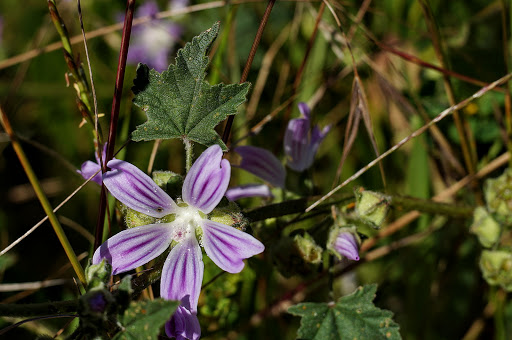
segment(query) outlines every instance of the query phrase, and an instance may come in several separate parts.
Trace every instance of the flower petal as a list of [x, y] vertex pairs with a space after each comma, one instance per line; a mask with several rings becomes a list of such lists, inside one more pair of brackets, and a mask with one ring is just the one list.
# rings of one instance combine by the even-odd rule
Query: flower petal
[[337, 236], [334, 242], [333, 247], [339, 254], [351, 260], [358, 261], [360, 259], [358, 251], [358, 244], [355, 236], [350, 232], [340, 232]]
[[93, 258], [93, 264], [99, 264], [103, 258], [112, 265], [112, 274], [125, 272], [140, 266], [155, 258], [166, 250], [169, 246], [172, 240], [172, 226], [169, 224], [151, 224], [125, 230], [113, 236], [103, 243], [95, 252]]
[[255, 175], [268, 182], [274, 186], [284, 188], [286, 173], [283, 166], [277, 157], [267, 150], [262, 148], [251, 146], [239, 146], [234, 149], [242, 158], [239, 167]]
[[264, 251], [264, 246], [261, 242], [249, 234], [230, 226], [208, 220], [203, 220], [202, 231], [203, 229], [202, 244], [206, 253], [221, 269], [231, 273], [238, 273], [243, 269], [244, 265], [243, 260]]
[[310, 123], [308, 119], [302, 118], [289, 120], [285, 134], [284, 141], [284, 149], [287, 159], [287, 165], [292, 169], [296, 171], [301, 172], [308, 168], [311, 164], [308, 162], [313, 159], [314, 155], [310, 155], [311, 153], [309, 131]]
[[150, 177], [133, 165], [124, 161], [115, 159], [108, 162], [107, 166], [112, 169], [103, 175], [103, 182], [112, 195], [128, 207], [142, 213], [153, 217], [160, 218], [175, 211], [176, 204]]
[[310, 114], [311, 110], [310, 109], [307, 105], [307, 104], [303, 102], [299, 102], [298, 105], [299, 110], [304, 117], [309, 120], [310, 118]]
[[242, 198], [251, 197], [273, 197], [269, 187], [263, 184], [249, 184], [242, 186], [234, 187], [227, 190], [225, 195], [229, 200], [234, 201]]
[[183, 306], [179, 306], [169, 321], [165, 325], [165, 330], [168, 337], [174, 337], [178, 340], [182, 340], [188, 339], [195, 340], [200, 338], [201, 332], [200, 325], [195, 312], [192, 312]]
[[[164, 264], [161, 277], [160, 292], [162, 298], [169, 300], [182, 300], [182, 305], [189, 306], [190, 311], [194, 312], [197, 311], [197, 305], [203, 277], [204, 267], [202, 260], [202, 253], [198, 243], [194, 235], [191, 235], [174, 247], [171, 251]], [[187, 296], [188, 298], [188, 305], [187, 304]]]
[[191, 167], [184, 181], [182, 192], [184, 202], [206, 214], [210, 213], [217, 205], [225, 194], [230, 178], [230, 172], [231, 168], [229, 162], [222, 158], [222, 150], [219, 145], [213, 145], [204, 151]]
[[76, 171], [86, 180], [88, 179], [98, 171], [100, 171], [90, 180], [95, 182], [100, 185], [101, 185], [102, 181], [102, 175], [100, 165], [91, 161], [85, 161], [81, 166], [81, 171], [79, 170]]

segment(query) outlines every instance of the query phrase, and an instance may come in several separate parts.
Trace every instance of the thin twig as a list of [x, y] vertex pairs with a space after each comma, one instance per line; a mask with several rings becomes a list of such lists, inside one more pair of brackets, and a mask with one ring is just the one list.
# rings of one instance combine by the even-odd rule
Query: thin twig
[[[262, 36], [264, 30], [268, 21], [271, 12], [276, 0], [269, 0], [255, 37], [247, 60], [239, 83], [243, 83], [247, 80], [249, 72]], [[222, 139], [227, 146], [230, 135], [232, 124], [234, 119], [234, 115], [230, 115], [227, 120], [225, 125], [223, 134]]]
[[[48, 215], [47, 215], [25, 233], [0, 252], [0, 256], [4, 255], [25, 238], [33, 232], [42, 224], [48, 219]], [[56, 212], [63, 206], [79, 191], [93, 178], [101, 171], [98, 170], [76, 189], [54, 209], [53, 210], [54, 214]]]
[[48, 217], [57, 236], [80, 281], [85, 284], [86, 280], [84, 271], [58, 220], [54, 213], [50, 203], [43, 190], [38, 179], [33, 170], [31, 165], [22, 148], [10, 124], [8, 117], [0, 106], [0, 122], [7, 133], [10, 137], [12, 145], [27, 176], [45, 212]]
[[93, 99], [94, 117], [94, 127], [96, 138], [95, 144], [96, 146], [96, 152], [98, 155], [98, 159], [100, 160], [99, 164], [103, 164], [103, 159], [100, 135], [98, 131], [98, 120], [99, 120], [97, 99], [93, 77], [92, 70], [88, 48], [87, 43], [87, 39], [85, 33], [83, 22], [80, 0], [77, 1], [78, 12], [81, 30], [83, 36], [83, 40], [87, 63], [88, 67], [91, 86], [91, 90]]
[[[122, 94], [127, 57], [133, 19], [135, 3], [135, 0], [127, 0], [127, 4], [121, 43], [114, 93], [112, 104], [110, 125], [108, 137], [106, 156], [105, 162], [102, 165], [102, 172], [106, 171], [106, 164], [113, 158], [114, 152], [118, 118]], [[105, 218], [106, 207], [107, 203], [105, 187], [102, 184], [98, 217], [95, 236], [94, 249], [97, 249], [102, 241], [103, 229]]]

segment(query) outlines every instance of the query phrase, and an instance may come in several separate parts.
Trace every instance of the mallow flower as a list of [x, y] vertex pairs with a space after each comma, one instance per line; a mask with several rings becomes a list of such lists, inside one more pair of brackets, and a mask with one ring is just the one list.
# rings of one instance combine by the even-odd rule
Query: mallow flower
[[[159, 12], [158, 4], [154, 1], [147, 1], [138, 8], [134, 16], [138, 17], [151, 16], [156, 18], [147, 23], [133, 27], [132, 35], [129, 49], [127, 57], [127, 62], [133, 64], [144, 63], [161, 73], [169, 67], [168, 58], [172, 49], [182, 32], [181, 26], [175, 23], [158, 19], [154, 16]], [[170, 1], [170, 6], [174, 9], [184, 7], [187, 3], [182, 0]]]
[[286, 155], [287, 165], [294, 171], [301, 172], [307, 169], [312, 165], [314, 158], [319, 146], [330, 129], [329, 125], [320, 130], [316, 124], [311, 130], [311, 114], [310, 109], [306, 103], [301, 102], [297, 105], [303, 117], [290, 120], [285, 133], [284, 142], [284, 150]]
[[228, 161], [222, 158], [222, 151], [219, 145], [213, 145], [203, 152], [190, 169], [184, 180], [181, 199], [176, 202], [147, 175], [132, 164], [119, 160], [112, 160], [107, 165], [111, 170], [103, 175], [103, 182], [112, 195], [129, 208], [157, 219], [157, 223], [127, 229], [111, 237], [96, 250], [93, 256], [93, 265], [105, 258], [112, 266], [112, 273], [117, 274], [131, 270], [146, 263], [160, 255], [171, 245], [171, 250], [165, 261], [161, 275], [160, 294], [163, 299], [181, 300], [181, 305], [165, 327], [167, 335], [182, 338], [197, 339], [200, 335], [200, 330], [196, 315], [198, 302], [204, 269], [200, 244], [208, 256], [222, 269], [231, 273], [239, 273], [244, 267], [243, 260], [264, 251], [264, 245], [252, 236], [233, 227], [209, 220], [208, 215], [217, 205], [225, 194], [230, 178], [231, 167]]

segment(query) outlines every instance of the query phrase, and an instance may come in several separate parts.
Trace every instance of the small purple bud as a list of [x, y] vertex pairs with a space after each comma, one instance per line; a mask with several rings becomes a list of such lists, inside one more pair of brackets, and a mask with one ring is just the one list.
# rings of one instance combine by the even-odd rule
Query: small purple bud
[[314, 158], [319, 146], [331, 128], [327, 126], [321, 131], [318, 126], [314, 126], [311, 130], [311, 116], [309, 107], [305, 103], [301, 102], [298, 106], [303, 118], [292, 119], [288, 124], [284, 140], [284, 150], [286, 155], [288, 167], [298, 172], [301, 172], [307, 169], [313, 164]]
[[354, 261], [360, 261], [359, 252], [358, 254], [360, 241], [359, 237], [356, 232], [355, 227], [349, 228], [340, 228], [336, 227], [331, 231], [327, 247], [332, 250], [336, 254], [347, 258]]
[[91, 311], [98, 313], [102, 313], [106, 310], [107, 302], [103, 293], [103, 292], [99, 291], [99, 292], [91, 297], [88, 301]]

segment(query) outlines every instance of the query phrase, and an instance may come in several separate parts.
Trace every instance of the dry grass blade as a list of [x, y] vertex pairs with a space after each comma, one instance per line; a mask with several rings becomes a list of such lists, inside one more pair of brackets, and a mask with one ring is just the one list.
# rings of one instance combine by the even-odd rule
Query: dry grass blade
[[487, 86], [482, 88], [471, 96], [462, 101], [457, 104], [450, 107], [443, 111], [427, 124], [418, 129], [408, 136], [403, 139], [385, 152], [362, 168], [349, 178], [314, 203], [305, 210], [305, 212], [309, 212], [317, 206], [349, 183], [358, 178], [368, 170], [412, 139], [420, 135], [432, 126], [432, 125], [437, 123], [455, 111], [459, 110], [467, 105], [475, 99], [479, 98], [487, 92], [508, 81], [512, 78], [512, 73], [510, 73], [495, 81]]
[[347, 156], [352, 147], [354, 142], [357, 135], [361, 114], [358, 91], [357, 92], [356, 78], [354, 78], [352, 90], [352, 95], [351, 99], [349, 115], [344, 137], [343, 150], [339, 165], [338, 166], [336, 174], [335, 179], [332, 186], [333, 187], [337, 184], [340, 178], [343, 166]]
[[[356, 87], [358, 94], [358, 104], [363, 120], [375, 153], [378, 158], [379, 153], [374, 133], [370, 114], [369, 112], [367, 98], [363, 87], [359, 77], [356, 72], [354, 80], [354, 87]], [[386, 184], [384, 170], [381, 162], [379, 162], [379, 167], [384, 187], [386, 187]]]
[[[10, 250], [25, 238], [31, 234], [33, 232], [42, 224], [48, 219], [48, 216], [46, 216], [42, 219], [35, 225], [31, 228], [24, 234], [13, 242], [8, 246], [0, 252], [0, 256], [4, 255], [6, 253]], [[56, 212], [65, 204], [79, 191], [93, 178], [102, 170], [98, 170], [74, 191], [63, 201], [57, 206], [53, 209], [54, 214]]]
[[[334, 181], [332, 186], [334, 187], [339, 181], [341, 174], [343, 165], [352, 147], [357, 135], [360, 120], [363, 118], [364, 123], [372, 144], [373, 149], [378, 157], [379, 153], [375, 137], [373, 131], [370, 113], [369, 112], [366, 96], [358, 74], [356, 71], [352, 87], [352, 93], [350, 109], [347, 126], [345, 133], [343, 151]], [[379, 161], [379, 166], [383, 183], [385, 187], [386, 185], [384, 171], [382, 164]]]

